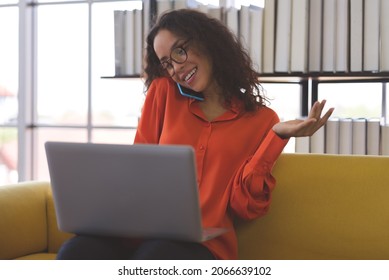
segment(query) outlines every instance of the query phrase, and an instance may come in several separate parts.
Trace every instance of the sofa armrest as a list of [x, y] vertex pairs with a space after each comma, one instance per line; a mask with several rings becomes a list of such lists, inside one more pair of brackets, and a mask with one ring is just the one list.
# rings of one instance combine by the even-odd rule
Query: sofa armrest
[[47, 224], [46, 201], [47, 193], [49, 188], [49, 184], [45, 182], [35, 182], [31, 181], [5, 186], [0, 186], [0, 259], [11, 259], [47, 250]]
[[62, 244], [68, 239], [72, 237], [74, 234], [64, 232], [59, 230], [58, 228], [55, 208], [51, 188], [50, 188], [48, 192], [47, 199], [47, 209], [48, 231], [48, 253], [57, 253]]

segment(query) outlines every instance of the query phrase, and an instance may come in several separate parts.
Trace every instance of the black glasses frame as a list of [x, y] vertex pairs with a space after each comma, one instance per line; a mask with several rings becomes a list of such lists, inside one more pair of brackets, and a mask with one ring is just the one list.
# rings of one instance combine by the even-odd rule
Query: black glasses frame
[[[161, 66], [162, 70], [166, 72], [171, 77], [175, 75], [175, 70], [173, 65], [172, 62], [174, 62], [178, 64], [182, 64], [186, 62], [188, 58], [188, 54], [186, 49], [184, 46], [191, 40], [187, 40], [180, 46], [176, 47], [171, 50], [170, 56], [168, 60], [161, 62]], [[172, 55], [173, 53], [177, 53], [178, 55], [182, 57], [182, 60], [178, 60], [173, 58]]]

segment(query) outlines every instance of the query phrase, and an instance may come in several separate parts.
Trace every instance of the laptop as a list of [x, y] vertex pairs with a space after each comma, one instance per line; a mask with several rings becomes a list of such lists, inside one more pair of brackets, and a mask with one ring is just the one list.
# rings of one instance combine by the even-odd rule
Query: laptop
[[228, 229], [220, 228], [202, 229], [194, 151], [191, 146], [142, 144], [128, 145], [59, 142], [46, 142], [45, 146], [59, 230], [78, 234], [142, 238], [161, 238], [197, 242], [205, 241], [225, 233]]

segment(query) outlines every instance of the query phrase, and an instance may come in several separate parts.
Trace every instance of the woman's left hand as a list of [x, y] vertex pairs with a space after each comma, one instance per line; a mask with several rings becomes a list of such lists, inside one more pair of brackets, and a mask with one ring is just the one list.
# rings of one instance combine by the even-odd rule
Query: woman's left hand
[[335, 108], [331, 108], [323, 115], [325, 116], [321, 117], [322, 112], [326, 102], [326, 99], [321, 102], [315, 102], [311, 109], [307, 118], [303, 120], [292, 120], [278, 123], [273, 126], [273, 130], [276, 134], [282, 138], [298, 137], [311, 136], [326, 123], [329, 118], [333, 112]]

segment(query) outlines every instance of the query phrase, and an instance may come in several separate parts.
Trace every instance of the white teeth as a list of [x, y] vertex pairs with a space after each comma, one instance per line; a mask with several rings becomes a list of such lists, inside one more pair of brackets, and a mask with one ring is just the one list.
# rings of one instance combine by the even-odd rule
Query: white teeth
[[188, 81], [194, 74], [197, 70], [197, 68], [195, 68], [189, 73], [188, 74], [185, 78], [185, 81]]

